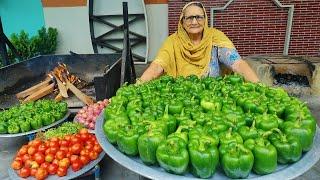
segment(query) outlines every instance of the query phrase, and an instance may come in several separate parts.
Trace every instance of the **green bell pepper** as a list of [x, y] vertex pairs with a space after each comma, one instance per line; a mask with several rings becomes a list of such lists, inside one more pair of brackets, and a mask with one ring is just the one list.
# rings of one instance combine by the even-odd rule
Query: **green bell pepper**
[[48, 112], [44, 112], [41, 116], [42, 116], [42, 122], [44, 126], [46, 126], [52, 124], [55, 120], [53, 116]]
[[302, 153], [302, 148], [299, 140], [295, 137], [291, 135], [287, 135], [283, 133], [278, 129], [273, 129], [273, 135], [272, 133], [269, 137], [269, 139], [271, 142], [275, 147], [277, 149], [278, 159], [277, 161], [282, 164], [291, 163], [298, 161], [301, 157]]
[[296, 122], [288, 121], [284, 122], [282, 128], [287, 135], [291, 135], [296, 137], [299, 140], [302, 147], [303, 152], [309, 151], [312, 148], [314, 135], [311, 129], [306, 125], [302, 124], [303, 122], [300, 120], [294, 121]]
[[243, 144], [240, 144], [233, 142], [232, 143], [220, 145], [219, 150], [221, 161], [222, 168], [226, 175], [231, 178], [244, 178], [248, 177], [249, 173], [250, 173], [254, 163], [254, 157], [251, 151], [243, 146]]
[[266, 131], [270, 130], [274, 128], [278, 128], [278, 120], [279, 118], [275, 115], [267, 114], [265, 113], [261, 115], [257, 115], [255, 119], [256, 121], [256, 126], [258, 129], [262, 129], [262, 130]]
[[275, 114], [279, 117], [282, 117], [283, 113], [284, 113], [285, 107], [280, 101], [276, 101], [272, 102], [269, 102], [268, 105], [268, 113], [271, 114]]
[[214, 139], [208, 136], [201, 136], [201, 138], [197, 139], [191, 139], [188, 145], [190, 159], [191, 171], [195, 176], [202, 178], [208, 178], [212, 176], [215, 172], [216, 171], [216, 167], [219, 161], [219, 153]]
[[169, 105], [166, 105], [165, 110], [163, 115], [159, 120], [159, 121], [163, 121], [167, 126], [168, 132], [168, 134], [170, 134], [176, 131], [177, 127], [177, 121], [175, 117], [171, 115], [170, 116], [168, 112], [169, 108]]
[[181, 101], [173, 100], [171, 101], [170, 102], [168, 106], [168, 110], [170, 114], [180, 114], [184, 106], [184, 105]]
[[241, 127], [246, 125], [246, 122], [243, 115], [242, 115], [231, 113], [227, 114], [225, 116], [226, 121], [225, 122], [230, 128], [231, 126], [233, 130], [237, 130]]
[[229, 130], [221, 133], [219, 134], [220, 144], [220, 145], [232, 143], [233, 142], [242, 144], [243, 143], [243, 139], [242, 138], [237, 132], [233, 132], [231, 127], [230, 129], [229, 127]]
[[33, 129], [35, 130], [41, 128], [43, 125], [42, 120], [42, 116], [40, 115], [36, 115], [32, 118], [29, 118], [25, 120], [29, 121], [32, 128]]
[[11, 134], [15, 134], [20, 132], [20, 128], [18, 124], [16, 123], [11, 123], [13, 124], [9, 124], [8, 129], [8, 133]]
[[105, 134], [108, 140], [111, 144], [115, 144], [117, 142], [118, 136], [118, 132], [120, 128], [121, 125], [122, 127], [122, 124], [117, 122], [114, 120], [107, 120], [109, 121], [105, 121], [103, 128]]
[[156, 155], [156, 151], [159, 145], [166, 139], [164, 135], [158, 132], [154, 132], [150, 131], [140, 136], [138, 140], [138, 149], [140, 157], [143, 163], [147, 164], [148, 165], [152, 165], [157, 163]]
[[20, 122], [20, 124], [19, 124], [21, 132], [27, 132], [31, 130], [30, 122], [27, 120]]
[[235, 85], [243, 83], [243, 78], [242, 76], [238, 74], [233, 74], [235, 75], [231, 75], [225, 76], [224, 80], [229, 83], [233, 85]]
[[269, 174], [275, 171], [277, 167], [277, 151], [275, 147], [267, 140], [261, 137], [254, 139], [248, 139], [244, 142], [244, 146], [252, 151], [254, 158], [253, 171], [258, 174], [260, 175]]
[[4, 134], [8, 133], [8, 128], [6, 123], [2, 121], [0, 121], [0, 134]]
[[228, 131], [229, 126], [223, 121], [210, 121], [206, 123], [204, 127], [205, 131], [210, 132], [214, 132], [218, 134], [219, 134], [226, 131], [227, 129]]
[[220, 98], [216, 97], [217, 98], [211, 98], [207, 96], [206, 96], [202, 98], [201, 99], [200, 104], [202, 108], [206, 111], [220, 111], [222, 107], [222, 103]]
[[188, 133], [188, 137], [190, 141], [194, 139], [201, 139], [203, 138], [210, 139], [210, 143], [215, 146], [218, 146], [219, 142], [219, 138], [218, 134], [212, 131], [205, 131], [208, 129], [206, 129], [201, 126], [197, 126], [197, 127], [190, 129]]
[[165, 141], [161, 143], [157, 149], [156, 153], [156, 157], [158, 162], [162, 168], [171, 173], [178, 174], [183, 174], [186, 172], [189, 162], [189, 154], [185, 143], [184, 140], [178, 137], [173, 137], [169, 138]]
[[138, 142], [139, 134], [137, 130], [137, 129], [130, 125], [124, 125], [123, 127], [122, 125], [118, 132], [117, 139], [117, 144], [120, 151], [128, 155], [132, 156], [136, 156], [138, 153]]
[[244, 126], [240, 127], [238, 131], [238, 132], [241, 136], [244, 141], [248, 139], [254, 139], [258, 137], [258, 131], [255, 127], [255, 122], [254, 120], [251, 126], [252, 127]]
[[189, 142], [188, 136], [188, 132], [190, 128], [187, 126], [182, 126], [184, 125], [180, 126], [179, 126], [175, 132], [167, 136], [169, 137], [166, 138], [178, 137], [182, 139], [183, 139], [186, 144]]

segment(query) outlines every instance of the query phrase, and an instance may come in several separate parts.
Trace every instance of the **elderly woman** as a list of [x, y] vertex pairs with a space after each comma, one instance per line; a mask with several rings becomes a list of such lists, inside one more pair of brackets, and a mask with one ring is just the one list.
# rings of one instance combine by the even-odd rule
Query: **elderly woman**
[[190, 2], [183, 7], [178, 26], [178, 30], [167, 38], [155, 59], [143, 74], [139, 80], [141, 82], [149, 81], [165, 74], [175, 77], [180, 76], [187, 76], [193, 74], [199, 77], [210, 76], [216, 76], [220, 75], [219, 62], [224, 64], [236, 73], [243, 75], [246, 80], [253, 82], [258, 82], [259, 80], [255, 73], [245, 61], [243, 61], [232, 43], [224, 33], [214, 28], [209, 28], [206, 12], [203, 6], [200, 2]]

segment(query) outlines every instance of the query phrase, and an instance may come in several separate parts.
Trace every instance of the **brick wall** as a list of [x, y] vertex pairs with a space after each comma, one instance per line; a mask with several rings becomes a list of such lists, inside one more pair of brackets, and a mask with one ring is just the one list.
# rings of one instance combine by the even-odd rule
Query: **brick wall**
[[[223, 11], [215, 11], [214, 26], [215, 27], [223, 31], [234, 43], [241, 55], [260, 54], [282, 54], [284, 46], [285, 37], [288, 14], [288, 8], [280, 8], [271, 0], [235, 0]], [[292, 29], [289, 50], [289, 55], [299, 55], [320, 56], [320, 0], [278, 0], [284, 5], [294, 5], [294, 11]], [[176, 31], [180, 12], [187, 0], [169, 0], [169, 33], [171, 34]], [[205, 0], [201, 1], [205, 6], [208, 14], [210, 17], [210, 8], [215, 7], [222, 7], [230, 0]]]

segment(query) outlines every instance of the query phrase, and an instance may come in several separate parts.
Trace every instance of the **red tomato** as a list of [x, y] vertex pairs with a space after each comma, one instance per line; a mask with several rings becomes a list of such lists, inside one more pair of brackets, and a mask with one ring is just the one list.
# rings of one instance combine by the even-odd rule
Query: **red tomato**
[[99, 155], [102, 151], [102, 149], [100, 145], [94, 145], [93, 150], [94, 151], [98, 153]]
[[87, 144], [86, 146], [85, 144], [85, 149], [86, 149], [90, 151], [92, 151], [94, 146], [93, 144]]
[[89, 154], [90, 159], [93, 160], [97, 159], [99, 155], [97, 152], [93, 151], [92, 150]]
[[58, 165], [60, 166], [58, 167], [64, 167], [68, 168], [70, 165], [70, 160], [67, 158], [63, 158], [65, 159], [60, 160]]
[[69, 141], [71, 140], [71, 135], [65, 135], [64, 138], [64, 140]]
[[29, 159], [25, 161], [24, 164], [25, 167], [31, 168], [33, 161], [30, 159]]
[[57, 173], [58, 167], [58, 165], [56, 164], [50, 164], [47, 169], [49, 174], [53, 175]]
[[41, 164], [40, 167], [46, 169], [49, 167], [50, 163], [49, 162], [45, 162]]
[[67, 168], [63, 167], [58, 167], [57, 172], [56, 174], [60, 177], [65, 176], [67, 173]]
[[65, 152], [61, 150], [57, 151], [57, 152], [55, 156], [56, 159], [60, 160], [64, 158], [65, 158]]
[[50, 139], [50, 142], [58, 142], [59, 140], [59, 138], [55, 137], [54, 137]]
[[96, 142], [97, 140], [95, 135], [92, 135], [91, 138], [92, 141]]
[[35, 175], [37, 171], [37, 169], [30, 169], [30, 174], [31, 176], [35, 176]]
[[14, 159], [14, 160], [23, 162], [22, 156], [16, 156]]
[[42, 141], [40, 139], [36, 139], [31, 141], [31, 146], [35, 146], [33, 147], [38, 148], [42, 143]]
[[29, 155], [34, 155], [35, 154], [37, 150], [34, 146], [30, 146], [27, 151]]
[[88, 156], [90, 152], [88, 149], [82, 149], [80, 153], [80, 155], [87, 155]]
[[88, 134], [88, 129], [84, 128], [82, 128], [81, 130], [80, 128], [79, 134]]
[[68, 151], [66, 154], [66, 157], [69, 158], [71, 157], [72, 153]]
[[34, 154], [34, 159], [38, 164], [42, 164], [45, 160], [45, 157], [42, 153], [38, 152]]
[[67, 146], [65, 147], [69, 146], [69, 141], [65, 140], [60, 140], [62, 141], [59, 141], [60, 146]]
[[50, 141], [45, 141], [44, 144], [47, 146], [45, 147], [49, 147]]
[[30, 164], [32, 169], [36, 169], [39, 168], [39, 164], [35, 161], [32, 161], [31, 164]]
[[51, 154], [50, 153], [50, 148], [47, 148], [45, 151], [45, 155]]
[[74, 172], [80, 170], [81, 169], [83, 165], [81, 161], [79, 160], [76, 161], [71, 164], [71, 167]]
[[54, 154], [55, 155], [59, 149], [58, 147], [50, 147], [49, 149], [49, 153], [52, 154]]
[[20, 156], [24, 155], [28, 153], [28, 147], [29, 146], [25, 145], [23, 146], [19, 149], [18, 154]]
[[88, 139], [85, 143], [85, 145], [90, 145], [94, 146], [95, 143], [93, 141], [89, 140]]
[[50, 154], [47, 154], [45, 157], [45, 161], [50, 163], [51, 162], [54, 160], [54, 155]]
[[30, 173], [31, 169], [26, 167], [21, 168], [18, 172], [18, 175], [23, 178], [26, 178], [30, 176]]
[[47, 151], [47, 146], [44, 144], [40, 144], [42, 145], [38, 146], [38, 152], [42, 152], [40, 153], [45, 154], [46, 149]]
[[59, 166], [59, 160], [55, 159], [52, 161], [52, 164], [55, 164]]
[[26, 154], [22, 156], [22, 157], [23, 162], [27, 162], [26, 161], [31, 159], [31, 156], [28, 154]]
[[69, 148], [66, 146], [60, 146], [60, 150], [66, 152], [64, 153], [68, 153], [69, 152]]
[[71, 145], [79, 143], [81, 143], [81, 139], [79, 137], [73, 136], [70, 141], [71, 143]]
[[23, 165], [22, 161], [14, 160], [11, 164], [12, 169], [17, 170], [21, 169], [23, 166]]
[[39, 180], [45, 179], [48, 175], [48, 173], [46, 169], [40, 167], [40, 169], [39, 167], [35, 175], [36, 179]]
[[80, 137], [83, 142], [87, 141], [89, 137], [87, 133], [82, 133], [84, 134], [80, 134]]
[[74, 134], [74, 136], [80, 139], [80, 134]]
[[71, 147], [71, 152], [74, 154], [80, 154], [80, 153], [82, 149], [82, 145], [79, 143], [75, 143], [77, 144], [73, 144]]
[[79, 159], [79, 156], [77, 155], [71, 155], [69, 159], [70, 159], [70, 163], [72, 163]]
[[90, 161], [90, 157], [87, 155], [81, 155], [80, 158], [79, 158], [83, 165], [87, 165]]
[[58, 148], [59, 146], [59, 142], [57, 141], [50, 141], [49, 146], [50, 147], [54, 147]]

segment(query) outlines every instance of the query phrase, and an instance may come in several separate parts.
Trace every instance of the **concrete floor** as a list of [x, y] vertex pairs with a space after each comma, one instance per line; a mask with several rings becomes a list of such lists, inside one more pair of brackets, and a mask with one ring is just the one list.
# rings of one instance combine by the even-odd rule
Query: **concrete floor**
[[[10, 166], [13, 157], [16, 152], [22, 145], [27, 143], [28, 139], [25, 137], [18, 138], [0, 138], [0, 179], [2, 180], [9, 179], [7, 171], [8, 166]], [[106, 155], [102, 162], [101, 161], [101, 166], [102, 170], [101, 179], [108, 180], [121, 179], [140, 180], [145, 178], [137, 174], [130, 171], [114, 161], [110, 157]], [[318, 126], [320, 123], [320, 96], [306, 96], [300, 98], [307, 102], [312, 112], [318, 121]], [[312, 168], [297, 178], [295, 180], [301, 180], [320, 179], [320, 161], [318, 161]], [[146, 66], [144, 65], [137, 65], [136, 68], [137, 76], [140, 77]], [[88, 176], [77, 179], [84, 179], [82, 180], [90, 179], [94, 179], [94, 176]], [[313, 143], [319, 143], [318, 141]]]

